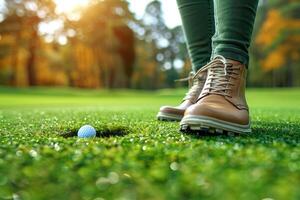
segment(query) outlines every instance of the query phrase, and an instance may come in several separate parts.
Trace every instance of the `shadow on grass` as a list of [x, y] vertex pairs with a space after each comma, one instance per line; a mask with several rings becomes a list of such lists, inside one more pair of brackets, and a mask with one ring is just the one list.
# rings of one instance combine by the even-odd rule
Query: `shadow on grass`
[[187, 134], [194, 138], [205, 140], [214, 140], [230, 142], [235, 143], [264, 143], [268, 144], [272, 143], [277, 142], [285, 143], [291, 145], [298, 145], [300, 142], [300, 123], [284, 121], [280, 123], [270, 122], [253, 122], [252, 127], [252, 133], [248, 134], [227, 133], [223, 134], [218, 134], [216, 133], [212, 134], [208, 132], [189, 132], [185, 134]]
[[[131, 131], [128, 128], [124, 127], [118, 127], [114, 128], [106, 128], [96, 129], [96, 137], [109, 137], [122, 136], [126, 135]], [[62, 137], [67, 138], [73, 137], [77, 137], [77, 133], [79, 129], [80, 128], [76, 129], [75, 129], [64, 132], [60, 134]]]

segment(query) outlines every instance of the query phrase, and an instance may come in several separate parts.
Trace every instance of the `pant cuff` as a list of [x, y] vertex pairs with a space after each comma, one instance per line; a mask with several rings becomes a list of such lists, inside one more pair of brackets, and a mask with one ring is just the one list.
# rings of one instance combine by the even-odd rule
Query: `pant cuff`
[[215, 50], [211, 57], [213, 58], [218, 55], [222, 55], [224, 57], [228, 59], [230, 59], [241, 62], [241, 63], [246, 65], [247, 69], [248, 68], [249, 58], [248, 54], [244, 53], [246, 52], [241, 52], [234, 49], [224, 48]]

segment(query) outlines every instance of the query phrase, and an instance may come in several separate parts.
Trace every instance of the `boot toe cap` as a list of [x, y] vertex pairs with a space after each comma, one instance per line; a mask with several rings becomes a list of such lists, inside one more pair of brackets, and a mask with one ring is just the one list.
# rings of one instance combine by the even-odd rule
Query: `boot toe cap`
[[183, 115], [185, 111], [185, 109], [181, 109], [176, 107], [168, 106], [163, 106], [160, 108], [160, 112], [162, 113], [166, 113], [178, 115]]

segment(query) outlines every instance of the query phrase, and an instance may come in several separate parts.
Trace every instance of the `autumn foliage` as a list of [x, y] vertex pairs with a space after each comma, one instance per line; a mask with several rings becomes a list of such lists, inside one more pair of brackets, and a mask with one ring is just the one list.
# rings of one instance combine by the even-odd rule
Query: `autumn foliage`
[[[5, 0], [6, 10], [0, 25], [0, 84], [15, 86], [66, 86], [90, 88], [127, 88], [131, 87], [149, 89], [174, 86], [174, 81], [166, 82], [166, 78], [171, 71], [175, 75], [172, 79], [178, 77], [180, 72], [174, 69], [174, 60], [179, 58], [187, 61], [185, 48], [177, 49], [184, 44], [183, 40], [177, 41], [177, 38], [183, 38], [181, 28], [169, 29], [163, 21], [160, 1], [150, 2], [145, 11], [145, 18], [150, 19], [150, 24], [144, 23], [144, 19], [137, 19], [129, 9], [128, 1], [118, 0], [108, 0], [102, 1], [90, 0], [88, 5], [79, 9], [76, 14], [57, 13], [56, 6], [53, 0]], [[52, 22], [58, 22], [64, 25], [53, 33], [41, 32], [41, 26]], [[169, 41], [166, 46], [159, 46], [159, 40], [164, 39]], [[166, 62], [170, 63], [171, 70], [163, 67]], [[154, 36], [160, 34], [159, 38]]]
[[284, 67], [293, 63], [299, 63], [300, 59], [300, 19], [289, 18], [284, 16], [278, 9], [271, 9], [268, 13], [265, 21], [256, 39], [256, 43], [261, 47], [262, 47], [265, 55], [264, 59], [261, 62], [263, 69], [269, 71], [278, 68]]
[[[147, 5], [142, 18], [138, 18], [129, 10], [129, 4], [135, 1], [115, 0], [86, 0], [90, 2], [84, 7], [80, 7], [71, 15], [57, 12], [57, 6], [54, 0], [4, 0], [5, 6], [0, 7], [0, 35], [0, 85], [6, 85], [19, 87], [36, 86], [65, 86], [87, 88], [123, 88], [154, 89], [177, 86], [175, 79], [186, 77], [191, 69], [191, 64], [187, 54], [183, 33], [180, 27], [169, 28], [164, 22], [161, 1], [154, 0]], [[300, 4], [299, 0], [262, 0], [259, 5], [250, 56], [248, 86], [300, 86], [300, 81], [296, 78], [300, 73]], [[48, 32], [42, 31], [42, 26], [47, 26], [52, 23], [61, 24], [61, 27], [54, 31], [48, 28]]]

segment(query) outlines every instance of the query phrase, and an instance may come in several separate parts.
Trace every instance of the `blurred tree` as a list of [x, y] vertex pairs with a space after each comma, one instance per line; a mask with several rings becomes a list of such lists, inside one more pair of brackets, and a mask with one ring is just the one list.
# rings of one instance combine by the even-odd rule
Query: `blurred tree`
[[[19, 48], [21, 37], [21, 31], [22, 21], [21, 17], [20, 17], [16, 15], [8, 15], [10, 16], [6, 16], [6, 19], [0, 23], [0, 34], [1, 38], [0, 51], [0, 57], [3, 61], [6, 57], [11, 57], [10, 62], [2, 62], [2, 68], [5, 68], [6, 81], [3, 83], [7, 82], [11, 85], [15, 85], [16, 83], [16, 76], [17, 68], [19, 60], [18, 56]], [[4, 80], [4, 77], [1, 79]]]
[[161, 87], [163, 87], [163, 84], [165, 79], [163, 71], [158, 68], [157, 60], [153, 59], [153, 42], [149, 43], [144, 41], [145, 40], [138, 40], [136, 43], [136, 52], [137, 56], [133, 77], [132, 84], [134, 88], [143, 89], [155, 89]]
[[295, 81], [295, 76], [300, 60], [300, 2], [289, 0], [288, 3], [284, 0], [274, 0], [269, 2], [267, 9], [267, 14], [266, 19], [262, 26], [256, 39], [257, 44], [262, 47], [260, 51], [262, 60], [261, 63], [262, 66], [265, 71], [272, 71], [273, 79], [276, 79], [272, 81], [274, 86], [293, 86]]
[[[117, 0], [90, 0], [88, 5], [79, 9], [75, 17], [66, 13], [57, 13], [55, 1], [51, 0], [5, 0], [5, 5], [3, 11], [4, 20], [0, 24], [0, 70], [1, 84], [9, 82], [14, 85], [68, 85], [78, 87], [104, 87], [108, 88], [123, 87], [130, 87], [131, 82], [135, 88], [154, 89], [174, 86], [174, 79], [178, 78], [182, 66], [186, 60], [186, 50], [181, 27], [171, 29], [166, 26], [162, 16], [161, 4], [158, 0], [152, 2], [147, 6], [143, 20], [137, 20], [128, 8], [129, 1]], [[51, 33], [45, 33], [41, 31], [41, 27], [57, 21], [63, 24], [61, 28]], [[66, 41], [60, 42], [62, 37]]]
[[103, 83], [104, 86], [109, 88], [116, 87], [128, 87], [132, 76], [135, 57], [135, 53], [134, 34], [128, 25], [134, 18], [132, 14], [128, 9], [128, 5], [127, 1], [117, 0], [111, 1], [92, 1], [90, 5], [82, 12], [82, 18], [78, 21], [69, 21], [67, 25], [77, 32], [77, 37], [72, 42], [79, 43], [83, 43], [92, 49], [96, 59], [96, 64], [99, 68], [99, 76]]
[[114, 33], [118, 40], [120, 45], [118, 45], [118, 52], [122, 59], [123, 63], [124, 70], [126, 77], [125, 83], [125, 87], [130, 87], [130, 84], [134, 70], [135, 54], [135, 37], [134, 32], [126, 25], [122, 25], [124, 26], [119, 26], [114, 28]]
[[[38, 47], [39, 43], [38, 26], [41, 21], [48, 20], [52, 20], [55, 16], [55, 3], [51, 0], [5, 0], [6, 9], [5, 16], [4, 24], [6, 24], [5, 28], [2, 28], [1, 32], [3, 33], [3, 29], [9, 32], [15, 36], [15, 44], [12, 51], [12, 55], [14, 62], [11, 66], [15, 72], [18, 60], [18, 53], [19, 45], [25, 45], [28, 52], [27, 60], [26, 62], [27, 80], [29, 85], [37, 85], [36, 76], [35, 61]], [[16, 79], [13, 75], [12, 79]], [[16, 72], [12, 73], [16, 75]], [[15, 80], [11, 81], [15, 83]]]
[[[165, 71], [166, 75], [166, 82], [167, 86], [172, 87], [176, 86], [175, 85], [175, 80], [179, 78], [181, 71], [184, 71], [184, 62], [186, 62], [186, 59], [189, 59], [188, 56], [184, 38], [184, 35], [181, 27], [179, 26], [178, 26], [170, 30], [168, 35], [167, 33], [167, 38], [169, 42], [168, 46], [165, 50], [165, 61], [170, 64], [171, 68]], [[175, 65], [177, 60], [177, 62], [182, 66]], [[191, 68], [188, 70], [191, 71]], [[189, 73], [185, 74], [188, 75]]]
[[186, 52], [185, 47], [183, 33], [182, 28], [178, 27], [171, 29], [167, 27], [163, 18], [163, 14], [160, 1], [154, 0], [148, 4], [145, 10], [145, 13], [142, 20], [144, 25], [143, 27], [145, 31], [144, 32], [143, 38], [146, 42], [151, 43], [152, 59], [157, 61], [157, 66], [153, 72], [153, 82], [158, 85], [153, 85], [153, 89], [159, 87], [159, 83], [156, 79], [160, 73], [164, 73], [166, 78], [164, 86], [171, 87], [175, 86], [174, 80], [178, 78], [179, 76], [178, 70], [174, 66], [176, 58], [183, 61], [186, 56]]

